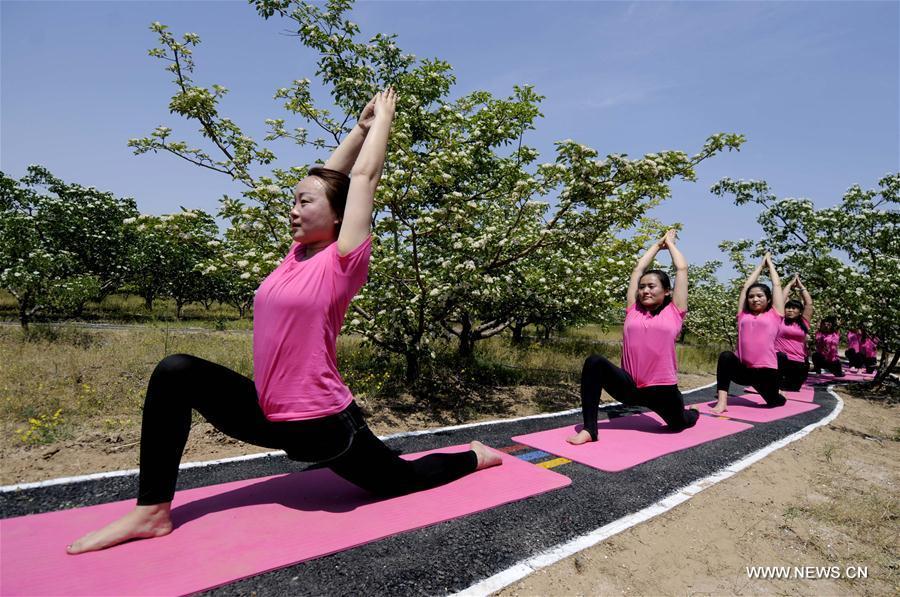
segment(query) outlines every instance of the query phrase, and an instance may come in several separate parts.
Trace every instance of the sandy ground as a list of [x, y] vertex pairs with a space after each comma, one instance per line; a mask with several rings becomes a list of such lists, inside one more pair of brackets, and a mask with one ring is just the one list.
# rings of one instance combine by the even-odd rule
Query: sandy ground
[[[898, 519], [900, 408], [850, 397], [841, 391], [846, 407], [837, 419], [668, 512], [531, 575], [499, 592], [500, 596], [545, 595], [900, 595], [900, 523]], [[843, 576], [848, 566], [868, 567], [868, 579], [749, 579], [747, 566], [838, 566]]]

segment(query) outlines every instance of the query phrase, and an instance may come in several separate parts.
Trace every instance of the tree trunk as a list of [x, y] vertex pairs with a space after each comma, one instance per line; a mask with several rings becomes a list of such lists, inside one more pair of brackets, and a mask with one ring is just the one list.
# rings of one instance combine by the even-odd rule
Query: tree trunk
[[526, 324], [523, 321], [517, 320], [512, 324], [512, 340], [513, 344], [521, 344], [524, 340], [524, 329]]
[[472, 325], [468, 314], [463, 313], [461, 320], [462, 327], [459, 338], [459, 342], [458, 355], [462, 358], [466, 359], [471, 358], [473, 353], [474, 343], [472, 336]]
[[181, 320], [182, 314], [182, 310], [185, 303], [176, 299], [176, 320]]
[[415, 383], [419, 378], [421, 371], [420, 361], [417, 353], [410, 351], [404, 353], [406, 361], [405, 377], [405, 381], [409, 384]]
[[875, 386], [881, 385], [890, 373], [896, 366], [900, 357], [900, 351], [894, 353], [890, 363], [886, 368], [884, 365], [886, 361], [888, 353], [883, 350], [882, 357], [882, 361], [875, 378], [873, 382]]
[[23, 330], [27, 332], [30, 319], [30, 315], [24, 300], [19, 300], [19, 316], [20, 324]]
[[152, 294], [150, 294], [143, 297], [145, 302], [145, 307], [148, 311], [152, 311], [153, 307], [154, 297]]

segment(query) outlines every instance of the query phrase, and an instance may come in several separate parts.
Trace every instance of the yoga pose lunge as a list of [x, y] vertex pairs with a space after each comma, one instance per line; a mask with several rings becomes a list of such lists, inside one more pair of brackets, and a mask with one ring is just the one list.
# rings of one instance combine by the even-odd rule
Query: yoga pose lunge
[[[680, 332], [687, 308], [688, 283], [687, 274], [688, 263], [675, 244], [675, 230], [669, 230], [664, 237], [652, 245], [640, 259], [632, 273], [627, 293], [627, 307], [623, 330], [622, 368], [617, 367], [604, 357], [597, 355], [589, 356], [584, 364], [581, 379], [581, 394], [584, 428], [577, 434], [568, 438], [568, 442], [576, 445], [597, 440], [597, 424], [599, 400], [604, 389], [614, 398], [624, 404], [642, 406], [652, 410], [661, 416], [671, 430], [678, 431], [691, 427], [697, 422], [700, 413], [693, 409], [685, 409], [683, 399], [677, 385], [677, 369], [674, 343]], [[677, 272], [674, 290], [667, 274], [659, 269], [646, 270], [658, 252], [665, 249], [669, 251]]]
[[783, 289], [783, 295], [786, 300], [789, 296], [791, 289], [796, 286], [800, 291], [803, 301], [792, 299], [786, 301], [784, 318], [779, 327], [775, 342], [780, 385], [781, 390], [798, 391], [807, 378], [809, 370], [809, 361], [807, 355], [807, 336], [813, 311], [813, 300], [797, 274]]
[[878, 339], [874, 336], [870, 335], [866, 329], [863, 329], [860, 338], [860, 352], [862, 356], [861, 361], [865, 368], [866, 373], [872, 374], [877, 368], [877, 351]]
[[833, 315], [823, 318], [815, 335], [815, 341], [816, 349], [812, 355], [812, 362], [815, 373], [820, 374], [823, 368], [836, 377], [844, 377], [841, 361], [838, 354], [838, 349], [840, 341], [840, 334], [837, 328], [836, 320]]
[[[778, 363], [775, 348], [775, 340], [784, 314], [784, 298], [778, 274], [771, 260], [771, 255], [767, 252], [763, 259], [746, 280], [739, 296], [737, 319], [738, 327], [738, 342], [737, 353], [726, 351], [720, 353], [717, 368], [717, 404], [712, 410], [718, 414], [727, 411], [727, 398], [731, 382], [752, 386], [763, 398], [769, 407], [785, 405], [786, 400], [779, 392]], [[767, 267], [773, 288], [757, 282], [763, 267]]]
[[864, 364], [863, 360], [863, 356], [861, 352], [860, 341], [862, 335], [862, 331], [857, 329], [852, 329], [847, 331], [847, 348], [845, 351], [845, 355], [848, 361], [850, 371], [854, 373], [863, 368]]
[[396, 99], [393, 88], [376, 94], [363, 111], [356, 126], [340, 144], [322, 168], [315, 168], [296, 185], [290, 221], [294, 243], [284, 261], [261, 283], [254, 301], [254, 381], [216, 364], [188, 355], [172, 355], [161, 361], [150, 377], [144, 406], [141, 437], [139, 488], [136, 508], [117, 521], [76, 541], [68, 550], [72, 554], [106, 548], [131, 539], [156, 537], [172, 532], [170, 511], [181, 457], [188, 435], [193, 407], [221, 431], [244, 442], [285, 451], [290, 459], [322, 463], [349, 482], [380, 496], [400, 495], [444, 484], [483, 468], [501, 464], [500, 456], [476, 441], [467, 452], [429, 455], [410, 462], [391, 452], [369, 429], [336, 367], [336, 340], [350, 301], [366, 281], [371, 245], [370, 229], [375, 191], [381, 175]]

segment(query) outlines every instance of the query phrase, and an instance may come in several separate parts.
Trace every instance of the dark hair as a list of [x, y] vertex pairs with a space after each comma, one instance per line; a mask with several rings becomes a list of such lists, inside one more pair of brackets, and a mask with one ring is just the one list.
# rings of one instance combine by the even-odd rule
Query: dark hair
[[[333, 210], [341, 221], [343, 220], [344, 212], [346, 204], [350, 181], [350, 177], [341, 172], [323, 167], [316, 166], [309, 169], [308, 176], [314, 176], [319, 179], [323, 183], [325, 190], [325, 194]], [[340, 222], [337, 227], [340, 228]]]
[[[808, 328], [804, 321], [801, 313], [801, 315], [796, 318], [790, 318], [785, 315], [784, 320], [785, 324], [788, 325], [797, 324], [804, 332], [808, 332]], [[794, 308], [800, 310], [802, 314], [804, 308], [804, 304], [800, 301], [796, 299], [790, 299], [785, 305], [785, 310], [789, 308]]]
[[[647, 275], [655, 275], [658, 279], [661, 285], [666, 292], [672, 289], [670, 279], [668, 275], [665, 271], [658, 269], [651, 269], [645, 271], [640, 278], [642, 278]], [[671, 295], [666, 295], [661, 305], [653, 311], [654, 314], [658, 313], [672, 301]], [[639, 306], [641, 301], [636, 301]]]
[[820, 322], [820, 326], [823, 324], [828, 323], [832, 326], [832, 331], [837, 331], [837, 321], [835, 316], [830, 315], [823, 318]]
[[770, 288], [765, 284], [760, 283], [756, 283], [748, 287], [745, 297], [745, 300], [743, 309], [746, 313], [750, 311], [747, 298], [751, 290], [755, 288], [761, 288], [767, 299], [768, 303], [765, 311], [771, 308], [772, 298], [772, 292]]

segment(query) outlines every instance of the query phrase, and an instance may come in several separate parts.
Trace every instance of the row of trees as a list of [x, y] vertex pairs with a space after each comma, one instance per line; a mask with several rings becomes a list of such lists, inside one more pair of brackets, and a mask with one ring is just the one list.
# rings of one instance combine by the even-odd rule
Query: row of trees
[[881, 351], [879, 381], [895, 368], [900, 357], [900, 250], [900, 173], [891, 173], [879, 180], [877, 188], [865, 190], [858, 185], [852, 186], [835, 206], [818, 210], [810, 199], [779, 198], [773, 194], [765, 181], [736, 181], [725, 177], [710, 189], [718, 197], [732, 200], [736, 206], [752, 204], [762, 208], [757, 219], [764, 234], [758, 241], [726, 241], [719, 246], [729, 257], [738, 277], [723, 283], [714, 274], [720, 262], [711, 262], [692, 269], [691, 307], [686, 322], [688, 331], [708, 341], [734, 344], [736, 337], [733, 315], [740, 286], [759, 258], [770, 250], [785, 283], [794, 273], [800, 275], [813, 297], [815, 305], [813, 326], [824, 316], [835, 315], [844, 329], [863, 328], [878, 338]]
[[[218, 215], [228, 225], [220, 237], [211, 216], [195, 210], [167, 216], [138, 215], [133, 202], [61, 182], [39, 167], [19, 182], [3, 177], [3, 208], [14, 215], [0, 230], [0, 252], [14, 246], [12, 267], [0, 266], [0, 282], [18, 297], [23, 314], [41, 307], [38, 295], [55, 308], [56, 296], [83, 297], [125, 287], [145, 297], [172, 296], [180, 307], [187, 302], [217, 300], [246, 309], [260, 280], [275, 266], [290, 244], [286, 221], [293, 187], [308, 167], [276, 168], [275, 146], [286, 143], [295, 150], [331, 150], [349, 132], [366, 101], [378, 90], [393, 84], [401, 97], [373, 220], [373, 255], [368, 282], [352, 305], [345, 326], [382, 350], [405, 358], [408, 381], [416, 380], [435, 343], [453, 339], [463, 357], [471, 355], [477, 342], [509, 329], [517, 337], [528, 324], [554, 328], [589, 321], [618, 321], [628, 275], [642, 247], [666, 228], [647, 213], [669, 197], [673, 180], [694, 180], [696, 166], [719, 153], [738, 149], [745, 140], [740, 134], [711, 135], [697, 152], [663, 151], [635, 159], [616, 153], [605, 154], [570, 139], [557, 142], [552, 160], [544, 163], [525, 138], [538, 122], [542, 97], [529, 86], [515, 87], [507, 98], [480, 91], [453, 98], [454, 77], [448, 63], [403, 53], [393, 36], [380, 34], [362, 41], [358, 26], [349, 20], [351, 0], [330, 0], [325, 6], [287, 0], [251, 0], [260, 17], [284, 19], [303, 45], [318, 56], [316, 76], [331, 94], [328, 103], [316, 104], [309, 78], [298, 79], [274, 92], [286, 114], [265, 121], [270, 130], [261, 144], [220, 111], [226, 87], [196, 84], [194, 55], [201, 38], [192, 32], [177, 38], [161, 23], [151, 25], [160, 43], [148, 52], [174, 76], [170, 111], [198, 125], [199, 143], [173, 139], [173, 130], [164, 124], [145, 137], [128, 141], [136, 154], [165, 152], [233, 179], [241, 191], [222, 199]], [[875, 266], [869, 255], [873, 234], [865, 226], [883, 227], [883, 204], [897, 199], [877, 199], [858, 189], [845, 208], [817, 216], [810, 202], [771, 198], [764, 184], [725, 180], [714, 187], [714, 194], [762, 204], [764, 237], [757, 245], [746, 241], [722, 245], [738, 265], [753, 250], [771, 250], [789, 271], [803, 274], [811, 290], [822, 288], [822, 304], [840, 303], [837, 269], [855, 279], [887, 266], [883, 255], [896, 255], [896, 247], [885, 239]], [[733, 343], [735, 284], [719, 281], [716, 261], [693, 268], [689, 331], [712, 342]], [[92, 233], [90, 254], [116, 262], [116, 266], [82, 261], [81, 249], [65, 244], [95, 228], [99, 207], [110, 204], [109, 230]], [[57, 202], [71, 210], [75, 194], [83, 198], [86, 217], [65, 216], [73, 231], [51, 238], [44, 231]], [[34, 292], [19, 283], [27, 271], [53, 273], [28, 283], [47, 285]], [[896, 333], [870, 322], [894, 353]], [[854, 236], [820, 233], [852, 224]], [[27, 241], [8, 241], [28, 227]], [[851, 266], [834, 256], [834, 251], [850, 255]], [[52, 254], [56, 270], [41, 270]], [[55, 197], [34, 191], [44, 185]], [[810, 274], [813, 261], [822, 281]]]
[[[0, 285], [17, 299], [20, 322], [24, 328], [37, 316], [78, 316], [88, 301], [99, 301], [112, 293], [125, 292], [143, 296], [148, 309], [159, 296], [174, 299], [179, 316], [187, 303], [217, 301], [233, 305], [243, 315], [252, 300], [254, 290], [264, 269], [257, 263], [249, 264], [250, 257], [233, 253], [227, 238], [219, 238], [219, 228], [211, 215], [199, 210], [184, 210], [175, 214], [159, 216], [139, 214], [134, 199], [116, 197], [111, 193], [62, 181], [43, 167], [32, 165], [19, 181], [0, 171]], [[273, 254], [260, 256], [269, 270], [278, 262]]]

